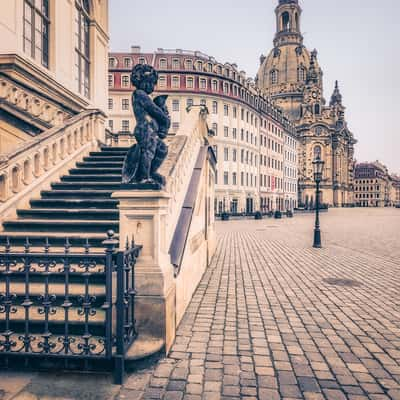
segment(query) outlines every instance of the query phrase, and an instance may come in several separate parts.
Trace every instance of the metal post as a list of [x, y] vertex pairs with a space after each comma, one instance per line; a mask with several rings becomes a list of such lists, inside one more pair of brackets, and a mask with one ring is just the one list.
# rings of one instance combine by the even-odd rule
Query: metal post
[[313, 247], [316, 248], [321, 248], [321, 235], [320, 228], [319, 213], [320, 201], [319, 203], [320, 181], [318, 177], [316, 180], [316, 212], [315, 221], [314, 236], [314, 240]]

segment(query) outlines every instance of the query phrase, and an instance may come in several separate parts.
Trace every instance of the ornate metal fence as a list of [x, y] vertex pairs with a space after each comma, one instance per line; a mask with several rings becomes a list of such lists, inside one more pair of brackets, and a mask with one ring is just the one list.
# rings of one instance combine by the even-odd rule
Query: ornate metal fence
[[124, 361], [126, 353], [136, 337], [134, 309], [135, 290], [134, 267], [141, 248], [132, 241], [123, 252], [117, 249], [118, 241], [113, 238], [114, 234], [111, 230], [108, 234], [108, 239], [104, 241], [105, 251], [93, 251], [87, 241], [81, 251], [72, 251], [70, 243], [67, 238], [62, 249], [54, 248], [47, 239], [41, 252], [32, 247], [27, 237], [24, 247], [13, 247], [8, 239], [0, 254], [0, 365], [7, 368], [11, 361], [35, 368], [40, 362], [52, 360], [63, 368], [95, 369], [101, 365], [114, 370], [116, 383], [122, 382], [124, 371]]

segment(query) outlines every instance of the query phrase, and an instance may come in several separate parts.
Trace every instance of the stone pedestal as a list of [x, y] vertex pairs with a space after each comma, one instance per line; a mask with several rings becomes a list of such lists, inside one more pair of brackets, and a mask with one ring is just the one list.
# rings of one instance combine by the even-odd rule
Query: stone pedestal
[[123, 190], [113, 193], [112, 197], [120, 201], [120, 239], [121, 249], [125, 246], [126, 240], [131, 240], [133, 235], [136, 244], [141, 244], [143, 248], [135, 267], [135, 274], [137, 295], [135, 299], [135, 307], [138, 331], [140, 335], [146, 335], [163, 339], [168, 353], [174, 339], [176, 326], [175, 294], [175, 285], [172, 266], [169, 259], [166, 234], [167, 215], [170, 196], [165, 191], [149, 190]]

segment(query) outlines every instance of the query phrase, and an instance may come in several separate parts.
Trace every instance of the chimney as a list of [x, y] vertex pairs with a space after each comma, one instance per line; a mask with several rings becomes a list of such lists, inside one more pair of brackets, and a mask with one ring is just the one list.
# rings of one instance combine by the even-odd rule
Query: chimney
[[136, 54], [141, 52], [141, 47], [139, 46], [131, 46], [131, 53], [132, 53]]

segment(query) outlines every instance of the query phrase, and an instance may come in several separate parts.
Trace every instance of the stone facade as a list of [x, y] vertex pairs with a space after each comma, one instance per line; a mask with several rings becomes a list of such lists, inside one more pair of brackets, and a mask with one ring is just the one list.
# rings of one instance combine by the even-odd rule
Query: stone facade
[[106, 78], [108, 43], [108, 0], [80, 0], [76, 1], [64, 0], [14, 0], [2, 3], [0, 19], [0, 112], [0, 153], [4, 154], [9, 153], [39, 134], [54, 127], [62, 126], [67, 119], [87, 109], [99, 109], [105, 111], [107, 103], [107, 89], [104, 84]]
[[342, 206], [354, 203], [353, 192], [354, 148], [356, 141], [348, 127], [344, 116], [345, 108], [342, 103], [342, 99], [337, 82], [328, 106], [323, 94], [323, 73], [318, 63], [316, 49], [310, 53], [304, 45], [300, 27], [302, 9], [296, 0], [280, 0], [276, 9], [277, 31], [274, 41], [274, 47], [267, 57], [262, 56], [260, 60], [261, 65], [258, 72], [256, 84], [265, 95], [270, 96], [274, 104], [290, 116], [296, 126], [299, 144], [298, 150], [299, 164], [299, 201], [307, 206], [312, 206], [315, 201], [315, 184], [313, 178], [312, 160], [319, 154], [325, 162], [324, 176], [321, 186], [321, 201], [332, 206]]
[[363, 207], [384, 207], [392, 205], [394, 203], [393, 194], [393, 189], [392, 180], [388, 172], [388, 168], [378, 161], [368, 163], [360, 163], [355, 166], [355, 179], [354, 183], [355, 187], [355, 205]]
[[159, 71], [159, 79], [156, 94], [169, 94], [168, 107], [172, 119], [171, 134], [177, 134], [181, 130], [187, 115], [187, 110], [193, 107], [206, 106], [209, 112], [209, 128], [215, 132], [214, 148], [218, 161], [217, 167], [215, 208], [217, 213], [226, 212], [236, 213], [275, 210], [293, 209], [297, 204], [297, 160], [296, 150], [298, 146], [294, 127], [286, 117], [270, 103], [266, 97], [260, 95], [252, 80], [247, 78], [244, 72], [238, 70], [236, 64], [220, 63], [213, 58], [199, 52], [159, 49], [154, 53], [142, 53], [138, 47], [132, 47], [131, 52], [125, 53], [111, 53], [109, 59], [109, 129], [114, 133], [125, 133], [133, 130], [134, 122], [130, 97], [132, 89], [130, 82], [130, 69], [137, 63], [147, 63], [152, 65]]

